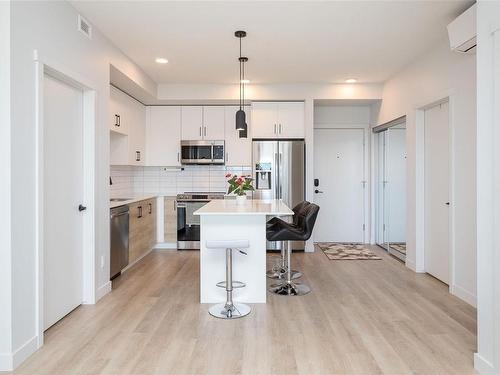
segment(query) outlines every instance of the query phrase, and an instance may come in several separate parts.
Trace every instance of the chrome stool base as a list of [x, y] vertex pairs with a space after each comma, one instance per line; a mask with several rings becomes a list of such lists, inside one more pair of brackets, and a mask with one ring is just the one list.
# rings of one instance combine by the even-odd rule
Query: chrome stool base
[[312, 290], [308, 286], [303, 284], [290, 282], [286, 282], [284, 283], [271, 285], [268, 291], [275, 294], [279, 295], [290, 296], [300, 296], [308, 294]]
[[[286, 277], [287, 270], [283, 268], [280, 268], [282, 269], [276, 271], [270, 270], [266, 272], [266, 276], [271, 279], [276, 279], [280, 280], [281, 279], [285, 279]], [[292, 272], [291, 279], [297, 279], [301, 277], [302, 277], [302, 273], [298, 271], [292, 269], [291, 274]]]
[[247, 305], [239, 303], [235, 303], [229, 308], [226, 303], [221, 303], [211, 306], [209, 309], [209, 314], [217, 318], [224, 319], [235, 319], [243, 317], [247, 315], [251, 312], [251, 308]]

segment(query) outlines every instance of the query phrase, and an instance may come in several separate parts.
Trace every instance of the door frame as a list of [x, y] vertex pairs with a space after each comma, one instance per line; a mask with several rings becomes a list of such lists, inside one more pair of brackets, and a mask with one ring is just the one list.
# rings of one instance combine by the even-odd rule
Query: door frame
[[96, 277], [95, 266], [96, 262], [95, 243], [95, 137], [96, 117], [96, 86], [80, 75], [57, 63], [45, 58], [41, 58], [39, 52], [35, 49], [34, 54], [35, 82], [35, 142], [36, 152], [35, 169], [36, 173], [35, 194], [35, 237], [36, 268], [35, 287], [36, 293], [35, 300], [37, 343], [38, 348], [42, 347], [44, 340], [43, 308], [44, 302], [44, 225], [44, 190], [44, 101], [44, 78], [45, 74], [72, 86], [82, 90], [83, 98], [83, 200], [88, 208], [83, 216], [82, 240], [83, 258], [83, 289], [82, 293], [83, 299], [82, 304], [94, 304], [96, 300]]
[[448, 251], [449, 255], [449, 292], [453, 294], [455, 282], [455, 262], [454, 223], [455, 219], [454, 196], [455, 167], [453, 157], [455, 148], [453, 119], [454, 107], [454, 94], [452, 90], [437, 97], [425, 104], [416, 108], [416, 171], [416, 190], [415, 203], [416, 207], [415, 250], [415, 264], [406, 264], [419, 273], [426, 273], [425, 260], [425, 132], [425, 111], [442, 103], [448, 102], [448, 119], [449, 169], [449, 184], [448, 188], [450, 205], [449, 208], [449, 220], [448, 239], [449, 247]]
[[[369, 146], [371, 141], [371, 135], [369, 129], [369, 125], [353, 125], [350, 127], [331, 124], [314, 124], [313, 132], [318, 129], [339, 130], [362, 130], [363, 138], [363, 179], [364, 183], [363, 204], [363, 219], [364, 223], [363, 238], [363, 242], [366, 244], [370, 243], [372, 234], [372, 228], [370, 220], [371, 214], [369, 205], [371, 194], [371, 177], [368, 172], [370, 169], [370, 155], [371, 150], [367, 150], [367, 146]], [[314, 152], [312, 156], [314, 164]], [[313, 169], [313, 176], [314, 174], [314, 167]]]

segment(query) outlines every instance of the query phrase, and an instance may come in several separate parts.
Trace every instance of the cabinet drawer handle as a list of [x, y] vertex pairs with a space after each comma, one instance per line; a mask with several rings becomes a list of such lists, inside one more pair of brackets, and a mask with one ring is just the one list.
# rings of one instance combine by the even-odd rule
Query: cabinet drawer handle
[[115, 124], [113, 124], [117, 127], [120, 127], [120, 116], [117, 114], [115, 114]]
[[177, 152], [177, 159], [179, 163], [180, 161], [180, 154], [181, 153]]
[[204, 126], [204, 136], [208, 135], [207, 134], [207, 128], [208, 127]]
[[201, 138], [202, 134], [202, 128], [200, 125], [199, 130], [199, 135]]
[[277, 132], [277, 124], [274, 124], [274, 134], [278, 133]]
[[279, 127], [279, 134], [283, 133], [282, 132], [282, 125], [280, 122]]
[[136, 151], [136, 161], [140, 161], [141, 159], [141, 153], [140, 151]]
[[143, 214], [142, 206], [138, 206], [138, 214], [137, 218], [142, 218], [142, 212]]
[[228, 152], [226, 152], [226, 162], [228, 162]]
[[150, 203], [148, 203], [149, 209], [149, 214], [152, 214], [152, 204]]

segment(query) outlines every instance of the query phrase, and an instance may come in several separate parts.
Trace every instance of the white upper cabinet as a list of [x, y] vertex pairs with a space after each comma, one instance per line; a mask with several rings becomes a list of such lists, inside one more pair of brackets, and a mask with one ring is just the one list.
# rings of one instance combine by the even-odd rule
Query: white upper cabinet
[[128, 122], [128, 139], [129, 161], [129, 165], [135, 165], [140, 166], [145, 165], [145, 137], [146, 107], [132, 98], [128, 97], [128, 107], [126, 113]]
[[304, 125], [305, 121], [304, 114], [304, 102], [278, 102], [278, 129], [279, 137], [284, 138], [305, 138], [305, 132]]
[[[225, 158], [225, 164], [228, 166], [251, 166], [251, 146], [252, 144], [250, 136], [247, 138], [239, 138], [239, 131], [236, 130], [235, 119], [236, 112], [240, 108], [237, 106], [229, 106], [225, 108], [225, 149], [226, 153]], [[247, 123], [250, 128], [250, 114], [249, 107], [245, 107]]]
[[124, 135], [128, 134], [127, 123], [128, 125], [127, 117], [125, 113], [126, 107], [123, 98], [127, 95], [116, 88], [110, 85], [109, 115], [109, 128], [113, 131]]
[[225, 106], [204, 106], [203, 109], [203, 139], [208, 140], [224, 140], [225, 130]]
[[110, 163], [113, 165], [144, 165], [145, 159], [145, 134], [146, 112], [145, 106], [128, 95], [112, 86], [110, 86], [110, 99], [109, 103], [110, 123]]
[[273, 102], [252, 102], [252, 125], [251, 130], [252, 138], [277, 138], [278, 136], [277, 128], [278, 120], [278, 113], [277, 115], [278, 108], [277, 103]]
[[181, 107], [177, 106], [149, 106], [147, 110], [146, 135], [146, 147], [147, 151], [146, 158], [146, 165], [151, 166], [180, 166], [181, 118]]
[[203, 140], [203, 106], [181, 106], [181, 122], [182, 120], [181, 134], [182, 140]]
[[252, 138], [304, 138], [305, 134], [304, 125], [304, 102], [252, 102]]
[[224, 140], [224, 123], [225, 113], [224, 106], [181, 106], [182, 136], [182, 140]]

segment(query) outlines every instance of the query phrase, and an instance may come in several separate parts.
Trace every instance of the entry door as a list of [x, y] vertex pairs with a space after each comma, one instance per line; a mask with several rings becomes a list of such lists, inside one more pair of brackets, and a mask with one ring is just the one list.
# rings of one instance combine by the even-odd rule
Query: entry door
[[82, 116], [83, 104], [83, 92], [50, 76], [44, 75], [44, 98], [43, 149], [44, 163], [43, 167], [44, 193], [43, 209], [44, 213], [43, 229], [44, 251], [43, 255], [44, 273], [43, 303], [44, 313], [44, 329], [47, 329], [82, 303], [83, 295], [82, 219], [84, 211], [80, 212], [78, 207], [83, 201], [83, 158], [82, 154], [83, 126]]
[[449, 155], [449, 124], [448, 103], [446, 102], [431, 108], [425, 111], [424, 146], [425, 160], [424, 221], [425, 219], [424, 234], [425, 258], [425, 268], [427, 272], [445, 283], [449, 283], [449, 195], [449, 170], [450, 166]]
[[321, 207], [315, 228], [315, 242], [364, 242], [364, 235], [364, 141], [364, 129], [314, 129], [314, 177], [319, 183], [315, 190], [315, 202]]

